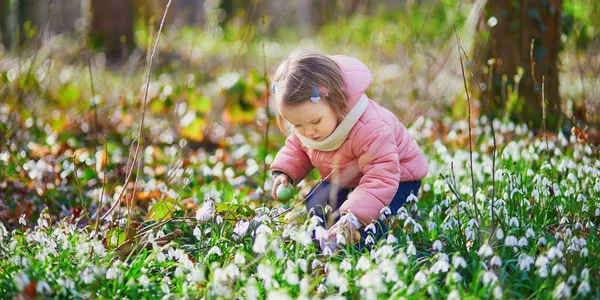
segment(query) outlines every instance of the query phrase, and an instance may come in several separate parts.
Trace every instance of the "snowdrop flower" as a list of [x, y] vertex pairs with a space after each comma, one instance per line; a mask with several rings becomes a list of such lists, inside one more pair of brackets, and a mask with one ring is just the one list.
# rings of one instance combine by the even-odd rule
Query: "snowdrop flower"
[[447, 295], [447, 300], [459, 300], [461, 299], [460, 294], [458, 291], [459, 290], [452, 290], [448, 296]]
[[441, 241], [437, 240], [435, 240], [432, 246], [432, 249], [435, 251], [442, 251], [443, 246]]
[[139, 283], [144, 287], [148, 287], [148, 286], [150, 283], [150, 281], [147, 275], [145, 274], [143, 274], [139, 279]]
[[495, 266], [500, 267], [502, 264], [502, 260], [497, 256], [493, 256], [491, 260], [490, 259], [490, 264], [491, 266]]
[[520, 240], [519, 238], [518, 245], [520, 247], [524, 247], [528, 246], [528, 243], [527, 238], [523, 237]]
[[406, 252], [409, 256], [412, 255], [416, 255], [416, 248], [412, 242], [410, 242], [408, 243], [407, 252]]
[[551, 272], [552, 276], [556, 276], [559, 272], [560, 273], [563, 275], [567, 274], [566, 273], [566, 269], [562, 264], [558, 263], [553, 267]]
[[545, 246], [547, 242], [546, 241], [545, 236], [544, 238], [543, 236], [539, 238], [537, 244], [539, 246]]
[[234, 257], [234, 263], [238, 265], [242, 265], [246, 263], [246, 261], [245, 257], [241, 252], [237, 252]]
[[221, 249], [217, 246], [216, 245], [214, 246], [210, 249], [206, 255], [207, 257], [211, 255], [212, 254], [216, 254], [217, 256], [221, 256], [222, 254]]
[[503, 299], [503, 292], [502, 288], [498, 285], [493, 289], [493, 295], [495, 299]]
[[47, 282], [43, 280], [39, 280], [36, 285], [36, 292], [40, 294], [44, 294], [49, 293], [51, 292], [51, 288]]
[[207, 199], [204, 203], [201, 208], [198, 209], [196, 215], [196, 219], [200, 222], [206, 222], [212, 219], [216, 212], [216, 211], [213, 200]]
[[26, 220], [25, 219], [26, 215], [24, 214], [22, 214], [19, 219], [18, 223], [24, 226], [28, 225], [27, 224]]
[[587, 247], [585, 247], [581, 249], [580, 253], [582, 257], [587, 257], [589, 255], [589, 251]]
[[407, 197], [406, 202], [409, 203], [413, 203], [411, 202], [418, 203], [419, 199], [418, 200], [417, 196], [412, 193]]
[[264, 224], [261, 224], [255, 231], [257, 235], [263, 234], [270, 235], [273, 233], [272, 229], [268, 226]]
[[390, 215], [391, 213], [391, 211], [389, 207], [387, 205], [380, 210], [380, 215], [379, 219], [383, 221], [384, 220], [386, 219], [386, 215]]
[[367, 259], [363, 254], [357, 263], [356, 267], [359, 271], [360, 270], [366, 271], [370, 269], [371, 265], [371, 263], [369, 259]]
[[530, 267], [534, 262], [533, 258], [531, 256], [527, 255], [523, 255], [523, 256], [519, 258], [519, 264], [518, 262], [519, 268], [523, 271], [529, 271]]
[[490, 245], [486, 243], [482, 245], [478, 252], [478, 255], [481, 257], [488, 257], [492, 255], [493, 255], [493, 250]]
[[526, 232], [526, 235], [524, 235], [528, 238], [534, 238], [536, 236], [534, 231], [530, 228], [528, 228]]
[[371, 223], [365, 227], [364, 231], [366, 232], [371, 231], [374, 235], [376, 232], [376, 228], [375, 223]]
[[557, 247], [555, 246], [553, 246], [549, 249], [548, 254], [548, 258], [552, 260], [555, 258], [562, 258], [563, 254], [561, 250]]
[[386, 243], [390, 244], [394, 244], [398, 242], [398, 239], [391, 233], [387, 236]]
[[423, 231], [423, 227], [419, 224], [418, 223], [414, 223], [413, 229], [413, 233], [423, 232], [421, 231]]
[[446, 260], [438, 260], [431, 268], [431, 272], [435, 274], [439, 274], [440, 272], [447, 273], [449, 269], [450, 265]]
[[324, 264], [318, 259], [314, 259], [311, 264], [311, 268], [313, 269], [317, 269], [316, 268], [321, 266]]
[[266, 253], [267, 249], [266, 248], [268, 242], [266, 234], [262, 233], [263, 234], [258, 234], [255, 239], [255, 241], [253, 245], [253, 252], [254, 252], [258, 254], [262, 254]]
[[375, 244], [376, 242], [372, 235], [369, 235], [365, 240], [365, 244], [367, 245], [371, 244]]
[[467, 264], [464, 258], [463, 258], [458, 254], [454, 256], [452, 260], [454, 268], [456, 269], [460, 267], [463, 268], [464, 268], [468, 265]]
[[509, 226], [514, 227], [519, 227], [519, 222], [517, 218], [516, 217], [512, 217], [509, 221]]
[[344, 259], [340, 264], [340, 269], [346, 272], [352, 270], [352, 266], [351, 262], [347, 259]]
[[482, 277], [482, 283], [485, 285], [490, 285], [496, 282], [498, 279], [497, 275], [492, 271], [485, 271]]
[[580, 294], [585, 297], [587, 294], [591, 292], [591, 288], [588, 280], [583, 280], [579, 286], [577, 290], [577, 293]]
[[414, 281], [421, 285], [425, 285], [427, 281], [427, 277], [425, 273], [422, 271], [420, 271], [415, 274]]
[[432, 221], [431, 221], [429, 222], [428, 223], [428, 227], [429, 231], [431, 231], [435, 229], [436, 227], [437, 229], [437, 223], [436, 223]]
[[571, 296], [571, 289], [568, 285], [568, 284], [564, 282], [560, 282], [557, 286], [555, 290], [553, 292], [553, 297], [557, 299], [570, 298]]
[[199, 227], [196, 226], [194, 230], [193, 229], [193, 234], [199, 242], [200, 241], [202, 240], [202, 233]]
[[496, 237], [499, 241], [500, 240], [504, 239], [504, 233], [502, 229], [503, 228], [498, 227], [496, 230]]
[[512, 247], [517, 246], [518, 243], [517, 238], [511, 235], [509, 236], [507, 236], [505, 240], [505, 244], [503, 244], [507, 247]]

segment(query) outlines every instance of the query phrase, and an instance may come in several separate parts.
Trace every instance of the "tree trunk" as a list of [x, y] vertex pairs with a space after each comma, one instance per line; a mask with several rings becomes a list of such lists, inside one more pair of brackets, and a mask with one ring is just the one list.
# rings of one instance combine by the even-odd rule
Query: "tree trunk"
[[[484, 95], [490, 103], [492, 111], [496, 116], [503, 115], [517, 121], [525, 122], [536, 129], [542, 126], [542, 80], [544, 84], [544, 95], [546, 106], [546, 125], [550, 128], [556, 127], [561, 116], [560, 107], [558, 67], [558, 55], [560, 48], [560, 24], [562, 0], [517, 0], [511, 1], [488, 1], [479, 26], [479, 36], [476, 49], [476, 69], [479, 80], [485, 87]], [[533, 49], [530, 48], [533, 40]]]
[[92, 22], [91, 31], [92, 44], [103, 48], [108, 58], [112, 60], [125, 60], [127, 56], [128, 48], [133, 45], [133, 0], [91, 0], [91, 6], [93, 18]]

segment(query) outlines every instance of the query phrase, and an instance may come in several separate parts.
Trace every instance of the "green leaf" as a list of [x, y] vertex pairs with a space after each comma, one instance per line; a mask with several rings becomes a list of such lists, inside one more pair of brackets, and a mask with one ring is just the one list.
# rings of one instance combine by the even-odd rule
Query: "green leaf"
[[126, 231], [122, 228], [117, 227], [112, 229], [108, 231], [107, 236], [107, 245], [110, 247], [116, 247], [122, 244], [126, 241], [127, 237], [127, 235]]
[[154, 220], [158, 222], [172, 218], [173, 214], [177, 211], [183, 208], [178, 204], [176, 200], [172, 198], [166, 198], [168, 199], [161, 200], [155, 203], [149, 211], [147, 215], [146, 220]]
[[254, 217], [256, 215], [255, 211], [245, 204], [223, 203], [221, 203], [216, 206], [217, 213], [227, 213], [233, 218], [237, 219]]

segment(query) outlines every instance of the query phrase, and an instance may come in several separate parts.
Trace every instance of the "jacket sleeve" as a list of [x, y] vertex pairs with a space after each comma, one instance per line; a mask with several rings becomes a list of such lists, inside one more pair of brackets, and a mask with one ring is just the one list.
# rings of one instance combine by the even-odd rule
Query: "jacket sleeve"
[[347, 200], [343, 204], [340, 209], [341, 214], [346, 214], [349, 210], [361, 221], [367, 224], [379, 218], [380, 210], [391, 202], [398, 188], [401, 173], [398, 153], [396, 144], [396, 140], [391, 128], [386, 124], [379, 120], [373, 120], [366, 124], [357, 132], [352, 145], [356, 155], [360, 158], [358, 161], [360, 170], [363, 175], [358, 185], [350, 194]]
[[312, 164], [308, 155], [303, 148], [301, 142], [295, 134], [291, 133], [286, 140], [285, 146], [280, 149], [270, 167], [270, 171], [277, 171], [282, 172], [289, 176], [292, 181], [292, 184], [295, 185], [305, 178], [314, 167]]

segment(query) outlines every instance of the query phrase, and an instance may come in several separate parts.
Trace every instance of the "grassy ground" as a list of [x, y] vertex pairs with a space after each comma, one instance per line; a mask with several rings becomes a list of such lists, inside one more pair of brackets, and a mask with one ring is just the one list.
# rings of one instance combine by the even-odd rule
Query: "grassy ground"
[[[396, 26], [398, 20], [427, 25], [427, 10], [422, 14], [383, 16], [375, 21], [358, 18], [325, 27], [316, 37], [299, 42], [285, 29], [263, 40], [257, 32], [244, 38], [244, 27], [225, 28], [223, 39], [185, 28], [164, 35], [151, 77], [139, 167], [134, 164], [144, 87], [144, 42], [150, 38], [143, 29], [136, 34], [139, 46], [124, 65], [114, 65], [99, 54], [88, 55], [81, 42], [59, 37], [30, 52], [0, 54], [0, 92], [4, 100], [0, 105], [0, 293], [6, 297], [141, 298], [205, 297], [210, 298], [413, 298], [575, 298], [598, 297], [600, 190], [600, 163], [595, 147], [586, 143], [585, 132], [574, 126], [572, 132], [535, 134], [525, 126], [477, 115], [470, 123], [448, 105], [467, 107], [460, 95], [462, 80], [454, 67], [447, 67], [441, 60], [452, 56], [452, 31], [439, 32], [428, 27], [417, 33], [414, 26]], [[267, 198], [270, 182], [262, 167], [271, 160], [284, 140], [266, 113], [265, 63], [268, 71], [291, 47], [312, 47], [331, 53], [341, 49], [364, 60], [373, 70], [377, 82], [369, 91], [371, 97], [398, 114], [429, 158], [430, 170], [418, 197], [395, 216], [382, 215], [391, 229], [386, 238], [361, 250], [343, 244], [337, 253], [319, 252], [309, 234], [318, 226], [303, 212], [302, 197], [319, 180], [314, 172], [301, 185], [290, 203], [275, 203]], [[568, 104], [591, 98], [595, 78], [570, 75], [593, 73], [598, 57], [587, 56], [590, 63], [582, 66], [580, 54], [564, 51], [564, 82], [582, 82], [562, 89]], [[457, 11], [436, 18], [435, 28], [451, 26], [452, 21], [468, 22], [467, 13]], [[469, 124], [473, 132], [473, 151], [468, 151]], [[96, 223], [116, 203], [114, 213]], [[268, 142], [263, 138], [268, 123], [270, 127]], [[336, 26], [356, 30], [336, 30]]]

